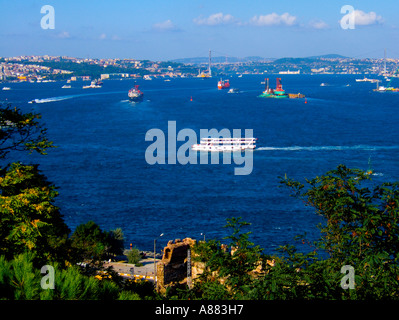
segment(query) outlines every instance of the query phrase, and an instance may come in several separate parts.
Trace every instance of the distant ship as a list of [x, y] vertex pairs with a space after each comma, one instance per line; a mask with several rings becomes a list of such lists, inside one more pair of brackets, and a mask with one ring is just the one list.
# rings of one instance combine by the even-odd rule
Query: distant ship
[[139, 85], [135, 85], [135, 87], [129, 90], [128, 94], [129, 98], [130, 101], [137, 102], [142, 101], [143, 97], [143, 92], [139, 90]]
[[221, 152], [242, 151], [247, 149], [250, 150], [254, 150], [256, 147], [255, 143], [257, 139], [252, 137], [250, 138], [201, 138], [200, 144], [196, 144], [192, 145], [192, 150], [200, 151], [215, 152]]
[[233, 88], [229, 89], [228, 93], [239, 93], [239, 89], [237, 88]]
[[[305, 95], [300, 93], [294, 93], [296, 94], [290, 93], [286, 93], [282, 86], [281, 79], [282, 78], [276, 78], [276, 88], [274, 89], [269, 88], [269, 80], [267, 77], [266, 82], [266, 87], [265, 89], [259, 97], [264, 98], [305, 98]], [[307, 103], [307, 101], [304, 102]]]
[[100, 86], [96, 80], [92, 80], [90, 85], [87, 85], [82, 87], [83, 89], [94, 88], [101, 88], [101, 84]]
[[276, 78], [276, 89], [273, 89], [269, 88], [269, 79], [265, 79], [267, 80], [266, 88], [259, 97], [272, 98], [288, 98], [289, 96], [283, 89], [281, 82], [281, 78]]
[[362, 79], [355, 79], [356, 82], [368, 82], [375, 83], [379, 81], [376, 79], [370, 79], [365, 77]]
[[383, 86], [381, 86], [379, 85], [379, 81], [377, 81], [377, 85], [376, 89], [373, 89], [373, 91], [382, 92], [390, 91], [395, 92], [399, 92], [399, 88], [395, 88], [391, 86], [391, 82], [389, 82], [387, 87]]
[[224, 80], [220, 79], [222, 80], [218, 81], [218, 89], [228, 89], [230, 86], [229, 80]]

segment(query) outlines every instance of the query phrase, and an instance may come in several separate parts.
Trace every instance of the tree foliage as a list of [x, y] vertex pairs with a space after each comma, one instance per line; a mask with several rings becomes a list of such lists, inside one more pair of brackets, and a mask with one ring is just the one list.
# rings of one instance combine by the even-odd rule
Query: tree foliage
[[10, 151], [27, 151], [31, 152], [35, 151], [41, 154], [46, 154], [46, 150], [49, 148], [54, 147], [53, 143], [49, 141], [46, 135], [47, 131], [39, 121], [41, 115], [33, 113], [24, 113], [16, 107], [12, 108], [10, 104], [0, 103], [0, 159], [4, 159]]
[[47, 181], [46, 177], [39, 172], [37, 165], [32, 166], [28, 166], [18, 163], [14, 163], [7, 168], [0, 171], [0, 186], [1, 190], [0, 201], [0, 254], [4, 254], [8, 257], [28, 251], [32, 251], [36, 253], [38, 259], [61, 261], [65, 260], [68, 252], [67, 245], [67, 238], [70, 230], [64, 222], [59, 210], [54, 204], [54, 200], [57, 194], [54, 186]]
[[122, 229], [118, 228], [108, 232], [101, 229], [99, 225], [92, 221], [78, 225], [71, 237], [71, 245], [75, 252], [79, 261], [86, 260], [97, 261], [115, 255], [123, 254], [124, 237]]
[[231, 242], [227, 245], [222, 245], [219, 241], [199, 242], [194, 249], [194, 260], [207, 263], [204, 271], [196, 282], [195, 290], [203, 299], [243, 299], [248, 293], [254, 280], [250, 273], [259, 265], [261, 250], [259, 246], [255, 246], [249, 239], [250, 232], [242, 233], [241, 228], [250, 224], [241, 220], [243, 219], [234, 217], [227, 220], [226, 228], [232, 229], [232, 234], [224, 239]]
[[100, 280], [95, 277], [90, 277], [83, 275], [78, 266], [70, 266], [65, 268], [56, 263], [52, 265], [54, 269], [54, 285], [53, 289], [45, 289], [41, 287], [41, 282], [44, 275], [40, 272], [40, 268], [35, 267], [35, 259], [33, 253], [25, 253], [20, 255], [16, 255], [13, 259], [7, 260], [4, 256], [0, 256], [0, 299], [3, 300], [141, 300], [140, 296], [136, 293], [130, 290], [126, 290], [111, 279], [105, 280]]
[[388, 182], [377, 185], [372, 183], [370, 174], [358, 169], [350, 169], [342, 164], [334, 170], [328, 172], [324, 175], [307, 181], [308, 189], [302, 183], [288, 179], [283, 179], [282, 183], [291, 188], [296, 196], [305, 200], [306, 204], [314, 208], [316, 213], [324, 217], [324, 223], [320, 225], [321, 239], [314, 245], [328, 254], [330, 264], [340, 269], [343, 265], [350, 265], [355, 268], [356, 278], [356, 290], [351, 297], [370, 298], [398, 298], [399, 250], [399, 183]]
[[79, 257], [83, 260], [99, 260], [105, 255], [107, 244], [107, 236], [96, 223], [92, 221], [87, 222], [78, 226], [74, 232], [71, 237], [72, 242], [72, 246], [78, 253]]
[[121, 228], [117, 228], [108, 232], [108, 241], [109, 245], [108, 248], [108, 254], [115, 255], [123, 255], [124, 243], [125, 240], [123, 232]]

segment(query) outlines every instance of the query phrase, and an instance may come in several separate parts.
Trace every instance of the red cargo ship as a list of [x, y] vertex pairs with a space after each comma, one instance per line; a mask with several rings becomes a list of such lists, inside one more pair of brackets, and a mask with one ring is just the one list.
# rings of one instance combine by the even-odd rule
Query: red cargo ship
[[229, 80], [223, 80], [221, 79], [218, 83], [218, 89], [226, 89], [230, 87], [230, 85]]

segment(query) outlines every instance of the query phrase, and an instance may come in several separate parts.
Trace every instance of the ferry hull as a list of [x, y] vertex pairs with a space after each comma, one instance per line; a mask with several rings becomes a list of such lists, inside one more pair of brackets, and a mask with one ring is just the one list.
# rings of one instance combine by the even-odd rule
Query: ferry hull
[[256, 147], [255, 143], [256, 139], [254, 138], [202, 138], [200, 144], [196, 144], [192, 145], [191, 149], [196, 151], [215, 152], [235, 152], [249, 150], [254, 150]]
[[196, 151], [213, 152], [234, 152], [248, 150], [254, 150], [255, 148], [255, 146], [247, 147], [235, 147], [225, 146], [227, 147], [219, 146], [209, 146], [197, 145], [193, 145], [192, 148], [192, 150]]
[[143, 95], [138, 95], [140, 96], [130, 97], [129, 96], [129, 100], [132, 102], [139, 102], [143, 100]]

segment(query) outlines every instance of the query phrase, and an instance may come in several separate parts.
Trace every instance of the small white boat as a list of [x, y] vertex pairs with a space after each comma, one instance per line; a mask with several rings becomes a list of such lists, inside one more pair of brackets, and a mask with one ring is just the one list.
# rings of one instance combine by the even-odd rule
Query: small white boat
[[4, 87], [1, 89], [5, 91], [6, 90], [11, 90], [11, 88], [9, 87]]
[[237, 88], [233, 88], [229, 89], [228, 93], [239, 93], [239, 89]]
[[87, 85], [82, 87], [83, 89], [94, 88], [101, 88], [102, 86], [95, 83], [97, 83], [96, 81], [92, 81], [90, 85]]
[[66, 85], [62, 86], [63, 89], [67, 88], [71, 88], [71, 85]]
[[355, 79], [356, 82], [368, 82], [375, 83], [380, 80], [374, 79], [370, 79], [365, 77], [362, 79]]
[[192, 146], [192, 150], [200, 151], [213, 152], [227, 152], [242, 151], [247, 149], [250, 150], [254, 150], [256, 147], [255, 143], [257, 139], [255, 138], [202, 138], [199, 144], [195, 144]]

